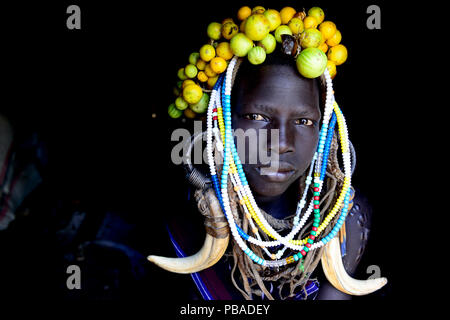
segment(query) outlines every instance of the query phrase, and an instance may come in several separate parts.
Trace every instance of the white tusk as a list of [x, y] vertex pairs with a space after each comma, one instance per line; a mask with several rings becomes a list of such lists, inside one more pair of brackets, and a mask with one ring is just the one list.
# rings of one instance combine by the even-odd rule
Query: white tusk
[[[201, 249], [195, 254], [191, 256], [182, 258], [170, 258], [159, 256], [150, 255], [148, 258], [149, 261], [168, 271], [185, 274], [197, 272], [210, 267], [219, 261], [227, 249], [229, 241], [229, 231], [226, 235], [219, 237], [214, 237], [207, 232], [204, 243]], [[221, 210], [220, 205], [212, 189], [208, 189], [204, 194], [204, 200], [207, 204], [212, 218], [219, 218], [224, 216]], [[228, 226], [227, 222], [223, 221], [224, 222], [213, 222], [213, 227], [220, 229]]]
[[353, 278], [348, 275], [344, 267], [342, 260], [339, 239], [335, 237], [325, 246], [321, 260], [323, 269], [327, 279], [335, 288], [349, 295], [364, 295], [369, 294], [381, 288], [387, 283], [387, 279], [383, 277], [379, 278], [364, 280], [358, 280]]
[[168, 271], [185, 274], [188, 273], [192, 273], [200, 271], [209, 267], [216, 263], [223, 255], [228, 245], [229, 237], [221, 239], [215, 238], [208, 234], [206, 234], [204, 245], [202, 247], [197, 253], [191, 256], [183, 258], [169, 258], [160, 256], [150, 255], [148, 258], [149, 261]]

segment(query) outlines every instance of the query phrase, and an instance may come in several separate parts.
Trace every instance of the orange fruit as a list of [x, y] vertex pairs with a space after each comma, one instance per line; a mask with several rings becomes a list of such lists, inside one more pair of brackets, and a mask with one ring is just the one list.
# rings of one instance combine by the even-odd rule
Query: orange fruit
[[331, 78], [333, 79], [335, 76], [337, 72], [336, 64], [333, 61], [329, 60], [328, 59], [327, 64], [326, 68], [327, 68]]
[[306, 29], [316, 28], [318, 24], [318, 22], [316, 18], [311, 16], [306, 16], [304, 20], [303, 21], [305, 30]]
[[328, 49], [328, 45], [325, 43], [323, 43], [321, 44], [317, 47], [321, 50], [325, 53], [326, 53]]
[[211, 60], [215, 57], [215, 49], [212, 45], [206, 44], [202, 46], [199, 53], [200, 53], [200, 58], [206, 62], [210, 61]]
[[293, 8], [288, 6], [283, 8], [280, 11], [281, 20], [281, 24], [288, 24], [289, 22], [293, 17], [296, 13], [296, 10]]
[[206, 64], [206, 62], [204, 60], [200, 59], [198, 60], [196, 65], [197, 69], [202, 71], [205, 70]]
[[212, 69], [210, 64], [208, 64], [205, 68], [204, 73], [205, 71], [205, 74], [209, 77], [213, 77], [217, 76], [217, 72], [216, 74]]
[[204, 71], [200, 71], [197, 75], [198, 80], [201, 82], [205, 82], [209, 79], [208, 78]]
[[327, 45], [331, 46], [335, 46], [339, 44], [341, 42], [342, 36], [340, 31], [338, 30], [336, 30], [335, 34], [326, 41]]
[[183, 113], [186, 118], [192, 119], [196, 117], [196, 113], [190, 108], [186, 108], [188, 109], [185, 109]]
[[242, 21], [240, 25], [240, 32], [245, 33], [245, 26], [247, 19], [246, 19]]
[[182, 97], [183, 95], [184, 100], [190, 104], [194, 104], [198, 102], [201, 98], [203, 94], [203, 92], [200, 86], [196, 84], [190, 84], [185, 87], [182, 92]]
[[326, 41], [327, 40], [333, 36], [336, 32], [336, 26], [333, 22], [329, 21], [324, 21], [319, 25], [319, 29], [322, 33], [322, 34]]
[[219, 74], [225, 71], [227, 67], [227, 64], [225, 59], [221, 57], [216, 57], [212, 59], [210, 63], [211, 68], [215, 73]]
[[216, 48], [216, 55], [226, 60], [230, 60], [233, 56], [233, 53], [230, 47], [230, 46], [229, 42], [220, 42]]
[[249, 17], [250, 16], [252, 12], [251, 8], [247, 6], [242, 6], [238, 11], [237, 15], [238, 19], [242, 21]]
[[347, 60], [348, 54], [347, 50], [345, 46], [341, 44], [331, 47], [328, 51], [328, 59], [332, 61], [337, 65], [341, 65], [342, 64]]

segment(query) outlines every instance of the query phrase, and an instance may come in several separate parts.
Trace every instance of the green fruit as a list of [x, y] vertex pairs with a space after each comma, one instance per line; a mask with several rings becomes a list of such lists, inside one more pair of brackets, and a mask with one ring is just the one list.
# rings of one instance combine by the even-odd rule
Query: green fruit
[[204, 92], [199, 102], [190, 105], [190, 107], [194, 112], [199, 113], [203, 113], [207, 111], [209, 100], [209, 96], [208, 94]]
[[271, 53], [275, 50], [276, 46], [276, 41], [275, 37], [271, 34], [269, 33], [264, 39], [258, 42], [258, 46], [262, 47], [265, 50], [266, 54], [270, 54]]
[[198, 71], [195, 65], [191, 64], [189, 64], [184, 68], [184, 72], [187, 77], [193, 79], [191, 78], [195, 78], [198, 72]]
[[259, 46], [255, 46], [249, 51], [248, 55], [248, 59], [252, 64], [256, 65], [260, 64], [264, 62], [266, 58], [266, 54], [265, 50], [261, 47]]
[[270, 31], [272, 31], [276, 29], [281, 23], [281, 18], [280, 13], [276, 10], [272, 9], [268, 9], [263, 12], [263, 15], [268, 19], [270, 27]]
[[281, 35], [284, 34], [292, 35], [292, 30], [286, 25], [280, 25], [275, 31], [275, 38], [278, 43], [280, 43], [282, 42]]
[[179, 118], [183, 113], [184, 112], [178, 109], [177, 109], [174, 103], [173, 103], [169, 105], [168, 109], [168, 113], [171, 118]]
[[178, 97], [175, 101], [175, 105], [177, 109], [182, 110], [186, 109], [189, 105], [183, 98], [183, 97], [179, 96], [181, 97]]
[[213, 22], [209, 24], [207, 28], [207, 33], [208, 37], [214, 40], [219, 40], [221, 36], [221, 30], [222, 26], [221, 24], [216, 22]]
[[314, 78], [318, 77], [323, 74], [327, 65], [327, 57], [323, 51], [317, 48], [307, 48], [302, 50], [298, 56], [296, 60], [296, 64], [297, 68], [301, 75], [307, 78]]
[[194, 52], [190, 54], [189, 59], [189, 63], [195, 65], [197, 64], [199, 57], [200, 59], [200, 54], [198, 52]]
[[185, 71], [184, 68], [180, 68], [177, 73], [178, 78], [181, 80], [186, 80], [187, 78], [187, 77], [184, 72]]
[[308, 10], [308, 14], [306, 15], [310, 16], [315, 17], [319, 24], [323, 22], [325, 15], [323, 10], [319, 7], [313, 7]]
[[246, 56], [249, 51], [253, 46], [253, 41], [247, 37], [244, 33], [237, 33], [230, 41], [230, 47], [234, 55], [239, 56], [237, 57], [242, 57]]
[[320, 45], [322, 38], [322, 33], [318, 30], [314, 28], [309, 28], [311, 29], [306, 29], [300, 36], [300, 44], [302, 48], [316, 48]]

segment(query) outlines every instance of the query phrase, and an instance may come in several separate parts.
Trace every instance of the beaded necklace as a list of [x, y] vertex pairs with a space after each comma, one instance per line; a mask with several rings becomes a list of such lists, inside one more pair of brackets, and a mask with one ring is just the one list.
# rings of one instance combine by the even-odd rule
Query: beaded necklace
[[[207, 157], [214, 189], [229, 225], [232, 236], [239, 247], [252, 261], [263, 266], [274, 268], [289, 264], [304, 258], [309, 251], [322, 247], [334, 237], [342, 226], [347, 215], [350, 194], [351, 174], [350, 155], [347, 129], [345, 119], [333, 96], [331, 78], [326, 69], [324, 74], [327, 88], [324, 116], [319, 136], [319, 142], [306, 179], [306, 185], [297, 207], [292, 230], [284, 237], [277, 233], [263, 216], [253, 196], [244, 173], [233, 139], [231, 124], [231, 89], [233, 72], [238, 68], [240, 61], [236, 55], [230, 62], [225, 75], [221, 75], [211, 93], [207, 116]], [[325, 176], [330, 147], [336, 122], [338, 125], [344, 168], [344, 183], [338, 199], [320, 225], [320, 196]], [[231, 182], [248, 221], [254, 237], [243, 231], [238, 225], [234, 219], [231, 209], [228, 191], [228, 177]], [[292, 240], [304, 225], [313, 211], [314, 213], [313, 225], [308, 237], [301, 240]], [[213, 151], [213, 136], [216, 144], [216, 148], [223, 156], [223, 164], [220, 181], [215, 167]], [[340, 211], [339, 218], [331, 231], [318, 242], [313, 242], [316, 238]], [[245, 241], [261, 247], [271, 260], [264, 259], [253, 252], [247, 245]], [[313, 180], [313, 197], [302, 217], [301, 212], [305, 209], [307, 192]], [[285, 258], [281, 258], [287, 247], [298, 252]], [[267, 248], [281, 245], [285, 246], [276, 253], [271, 253]], [[262, 241], [259, 229], [275, 241]], [[314, 181], [311, 175], [314, 167]]]

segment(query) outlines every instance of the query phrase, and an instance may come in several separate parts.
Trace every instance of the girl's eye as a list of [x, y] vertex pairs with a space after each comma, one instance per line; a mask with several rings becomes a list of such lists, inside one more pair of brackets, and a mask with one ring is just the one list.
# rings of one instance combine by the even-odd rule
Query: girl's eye
[[295, 120], [295, 122], [297, 125], [301, 125], [312, 126], [314, 124], [312, 120], [304, 118], [299, 119]]
[[246, 114], [242, 117], [245, 117], [243, 118], [248, 120], [263, 121], [268, 121], [268, 119], [262, 115], [261, 114], [257, 114], [253, 113], [255, 114]]

